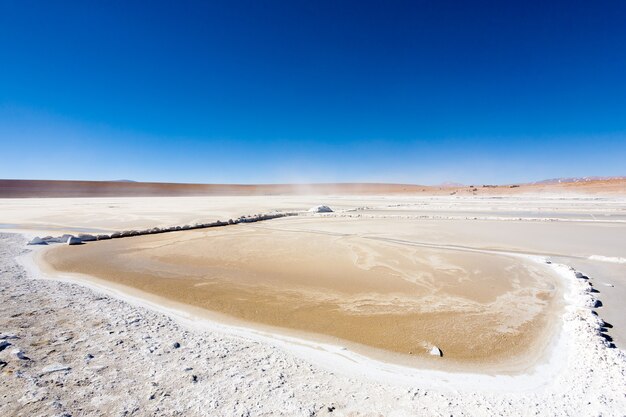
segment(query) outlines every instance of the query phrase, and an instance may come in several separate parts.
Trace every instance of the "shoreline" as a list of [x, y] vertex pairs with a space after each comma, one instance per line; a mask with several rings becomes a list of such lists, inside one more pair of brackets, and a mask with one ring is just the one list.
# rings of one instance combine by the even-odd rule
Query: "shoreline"
[[[0, 336], [14, 345], [0, 353], [0, 359], [6, 362], [0, 385], [6, 400], [0, 407], [5, 414], [42, 415], [124, 414], [155, 415], [167, 410], [183, 415], [274, 415], [297, 416], [364, 415], [542, 415], [549, 416], [593, 415], [622, 416], [626, 405], [626, 351], [609, 348], [600, 335], [601, 321], [591, 310], [592, 295], [586, 282], [575, 277], [575, 272], [566, 267], [554, 266], [571, 285], [559, 343], [552, 346], [553, 356], [560, 357], [561, 371], [541, 386], [522, 386], [520, 377], [481, 377], [482, 381], [471, 385], [448, 379], [429, 380], [427, 371], [415, 384], [405, 376], [387, 372], [384, 379], [374, 382], [366, 375], [346, 375], [342, 369], [329, 369], [307, 354], [313, 349], [287, 350], [277, 342], [258, 340], [194, 327], [193, 323], [129, 302], [77, 283], [43, 278], [16, 263], [32, 254], [21, 235], [0, 233], [0, 295], [3, 301], [0, 312], [7, 320]], [[30, 357], [29, 361], [20, 361], [10, 352], [15, 346]], [[180, 349], [172, 345], [180, 341]]]
[[[512, 359], [511, 363], [499, 369], [490, 364], [485, 372], [477, 372], [480, 364], [470, 365], [463, 369], [432, 368], [427, 361], [423, 361], [424, 366], [408, 366], [396, 360], [389, 361], [391, 353], [376, 354], [377, 349], [365, 347], [360, 349], [355, 343], [340, 340], [341, 344], [334, 343], [321, 335], [305, 338], [309, 333], [277, 329], [270, 326], [238, 321], [204, 309], [176, 302], [129, 287], [86, 275], [51, 271], [39, 257], [47, 248], [43, 247], [22, 256], [19, 262], [33, 275], [43, 275], [45, 279], [49, 279], [78, 284], [121, 300], [169, 316], [185, 326], [198, 330], [216, 331], [242, 338], [272, 345], [330, 371], [338, 371], [349, 377], [366, 378], [372, 382], [401, 384], [408, 387], [437, 387], [441, 389], [470, 389], [491, 392], [532, 391], [540, 389], [565, 370], [567, 358], [557, 353], [572, 350], [564, 328], [567, 305], [561, 305], [557, 322], [547, 324], [541, 338], [545, 337], [538, 352], [532, 352]], [[559, 299], [566, 299], [573, 290], [572, 281], [564, 274], [559, 272], [560, 265], [550, 265], [561, 284]], [[505, 254], [523, 259], [545, 265], [545, 258], [533, 255], [514, 253]], [[502, 251], [479, 251], [502, 254]]]

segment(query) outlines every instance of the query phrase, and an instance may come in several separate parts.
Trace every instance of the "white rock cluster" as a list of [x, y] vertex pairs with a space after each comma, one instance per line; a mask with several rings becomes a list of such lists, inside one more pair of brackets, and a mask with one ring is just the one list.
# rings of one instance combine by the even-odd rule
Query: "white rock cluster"
[[105, 234], [100, 234], [96, 236], [89, 234], [80, 234], [77, 236], [67, 234], [57, 237], [48, 236], [41, 238], [37, 236], [31, 239], [27, 244], [30, 245], [46, 245], [50, 243], [64, 243], [70, 245], [77, 245], [86, 242], [113, 239], [137, 236], [189, 230], [234, 225], [240, 223], [250, 223], [290, 216], [294, 216], [298, 213], [288, 212], [274, 212], [272, 213], [265, 213], [243, 216], [237, 219], [230, 219], [227, 221], [217, 221], [209, 223], [200, 223], [193, 225], [174, 226], [162, 228], [156, 227], [143, 230], [130, 230], [113, 233], [109, 235]]

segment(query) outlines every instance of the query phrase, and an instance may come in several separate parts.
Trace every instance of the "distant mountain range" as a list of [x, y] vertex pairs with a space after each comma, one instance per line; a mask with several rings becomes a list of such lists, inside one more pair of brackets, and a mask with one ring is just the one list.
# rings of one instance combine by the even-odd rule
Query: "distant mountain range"
[[612, 180], [625, 179], [626, 177], [622, 176], [609, 177], [595, 176], [591, 176], [589, 177], [576, 177], [560, 178], [548, 179], [530, 183], [533, 184], [550, 184], [571, 183], [575, 183], [595, 181], [604, 180]]
[[438, 184], [438, 186], [445, 187], [462, 187], [466, 186], [465, 184], [454, 182], [447, 181], [440, 184]]
[[[582, 183], [594, 181], [619, 180], [625, 180], [626, 178], [625, 176], [615, 176], [611, 177], [601, 176], [590, 176], [588, 177], [567, 177], [548, 179], [543, 180], [534, 182], [525, 183], [521, 183], [518, 185], [548, 185], [566, 183]], [[468, 187], [469, 185], [461, 183], [448, 181], [435, 185], [435, 186], [452, 188], [457, 187]]]

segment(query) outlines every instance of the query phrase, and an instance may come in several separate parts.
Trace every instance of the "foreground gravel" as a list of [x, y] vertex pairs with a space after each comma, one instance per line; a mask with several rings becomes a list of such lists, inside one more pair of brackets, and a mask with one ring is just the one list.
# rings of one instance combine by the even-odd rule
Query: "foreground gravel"
[[134, 306], [77, 285], [30, 277], [14, 259], [25, 251], [24, 240], [19, 235], [0, 234], [0, 416], [144, 416], [195, 415], [238, 416], [276, 415], [303, 416], [344, 415], [608, 415], [626, 415], [626, 376], [624, 352], [609, 347], [598, 337], [589, 336], [587, 354], [572, 358], [570, 371], [541, 392], [501, 394], [466, 392], [447, 392], [378, 384], [331, 373], [270, 345], [212, 332], [187, 329], [165, 315]]

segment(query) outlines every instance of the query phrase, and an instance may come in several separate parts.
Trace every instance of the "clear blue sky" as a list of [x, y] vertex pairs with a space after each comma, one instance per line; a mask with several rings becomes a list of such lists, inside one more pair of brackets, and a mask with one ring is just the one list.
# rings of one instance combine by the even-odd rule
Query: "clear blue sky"
[[473, 183], [507, 183], [565, 176], [626, 175], [626, 1], [377, 1], [221, 1], [217, 2], [51, 1], [0, 0], [0, 178], [76, 179], [246, 183], [356, 181], [431, 183], [450, 181]]

